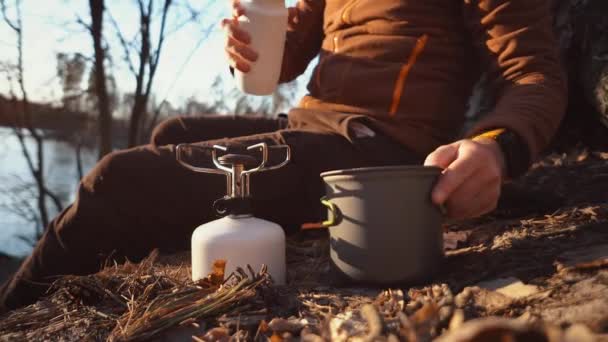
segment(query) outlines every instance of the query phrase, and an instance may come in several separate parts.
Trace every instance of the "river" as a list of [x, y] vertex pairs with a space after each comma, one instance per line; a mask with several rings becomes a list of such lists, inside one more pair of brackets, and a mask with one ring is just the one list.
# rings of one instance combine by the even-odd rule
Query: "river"
[[[18, 256], [25, 256], [31, 251], [32, 245], [25, 240], [35, 238], [37, 229], [42, 229], [39, 225], [16, 213], [13, 208], [24, 210], [29, 207], [37, 210], [34, 181], [24, 157], [18, 140], [10, 128], [0, 127], [0, 253]], [[45, 168], [44, 172], [49, 189], [58, 195], [65, 206], [73, 201], [79, 180], [76, 164], [75, 148], [66, 142], [52, 139], [47, 139], [44, 144]], [[84, 173], [94, 166], [96, 159], [96, 150], [84, 148], [81, 151]], [[35, 150], [34, 139], [26, 138], [26, 144], [33, 154]], [[50, 219], [57, 214], [54, 206], [49, 202]], [[20, 235], [27, 239], [19, 239]]]

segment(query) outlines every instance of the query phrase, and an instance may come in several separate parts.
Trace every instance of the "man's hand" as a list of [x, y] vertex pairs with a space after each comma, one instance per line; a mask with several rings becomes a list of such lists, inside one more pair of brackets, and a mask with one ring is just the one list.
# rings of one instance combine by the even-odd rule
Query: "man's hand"
[[489, 212], [495, 209], [500, 193], [502, 181], [506, 172], [505, 161], [503, 154], [497, 142], [486, 137], [474, 140], [467, 139], [458, 141], [448, 145], [441, 146], [428, 155], [424, 163], [425, 166], [438, 166], [444, 170], [432, 193], [432, 199], [435, 204], [445, 206], [449, 217], [453, 219], [460, 219], [476, 217]]
[[258, 52], [253, 50], [250, 46], [251, 38], [249, 34], [240, 28], [238, 19], [240, 16], [245, 14], [245, 10], [240, 4], [238, 0], [231, 1], [232, 7], [232, 18], [228, 18], [222, 19], [221, 24], [222, 28], [226, 31], [226, 37], [225, 50], [229, 63], [231, 67], [245, 73], [249, 72], [251, 69], [251, 64], [257, 60], [258, 56]]
[[[232, 17], [222, 19], [221, 26], [226, 33], [226, 40], [224, 49], [231, 67], [245, 73], [251, 71], [251, 66], [258, 58], [258, 52], [251, 48], [251, 36], [244, 30], [239, 27], [238, 17], [246, 14], [245, 10], [238, 0], [231, 0], [232, 10]], [[291, 7], [288, 10], [288, 22], [292, 22], [298, 13], [295, 8]]]

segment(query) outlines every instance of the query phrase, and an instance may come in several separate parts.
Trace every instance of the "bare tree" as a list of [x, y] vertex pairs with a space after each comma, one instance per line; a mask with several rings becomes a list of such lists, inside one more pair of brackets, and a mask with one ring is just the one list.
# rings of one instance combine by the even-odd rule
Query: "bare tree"
[[0, 191], [4, 194], [3, 198], [0, 202], [0, 206], [5, 212], [10, 213], [26, 221], [35, 225], [36, 231], [35, 235], [21, 233], [16, 237], [33, 246], [43, 232], [43, 226], [41, 220], [40, 213], [36, 205], [35, 199], [38, 197], [36, 191], [36, 185], [32, 183], [31, 179], [27, 179], [15, 174], [8, 177], [3, 177], [0, 186]]
[[64, 53], [59, 53], [56, 55], [57, 59], [57, 75], [61, 81], [63, 93], [62, 96], [62, 100], [63, 108], [72, 112], [82, 111], [84, 95], [86, 94], [87, 90], [82, 88], [82, 81], [87, 65], [87, 58], [83, 55], [79, 53], [72, 54]]
[[91, 24], [89, 28], [93, 41], [95, 58], [95, 93], [97, 98], [97, 102], [99, 122], [99, 159], [112, 151], [112, 113], [110, 110], [109, 98], [106, 83], [105, 58], [105, 50], [102, 45], [103, 37], [103, 19], [105, 7], [104, 0], [89, 0], [91, 19]]
[[[137, 145], [140, 138], [141, 130], [149, 101], [154, 78], [159, 63], [162, 50], [166, 35], [167, 17], [172, 4], [172, 0], [163, 0], [162, 10], [160, 14], [160, 28], [157, 36], [153, 38], [152, 26], [154, 14], [154, 0], [137, 0], [139, 11], [139, 17], [140, 25], [137, 40], [139, 43], [137, 47], [132, 43], [128, 42], [122, 33], [118, 24], [111, 15], [110, 18], [116, 30], [119, 39], [124, 50], [124, 58], [128, 66], [136, 81], [136, 87], [134, 93], [134, 102], [130, 116], [128, 140], [128, 146], [131, 147]], [[132, 51], [135, 46], [138, 59], [137, 67], [132, 60]]]
[[[79, 112], [83, 111], [86, 100], [91, 90], [90, 87], [83, 89], [82, 84], [83, 77], [87, 66], [87, 58], [83, 55], [79, 53], [72, 54], [62, 53], [57, 53], [57, 73], [63, 87], [62, 105], [65, 110], [73, 112]], [[83, 178], [82, 152], [82, 148], [86, 136], [90, 135], [90, 122], [88, 119], [84, 130], [79, 129], [72, 132], [70, 139], [75, 149], [76, 168], [78, 179]]]
[[[22, 152], [32, 176], [36, 182], [37, 192], [37, 204], [40, 215], [40, 220], [43, 226], [47, 225], [49, 221], [48, 209], [46, 203], [47, 197], [51, 199], [55, 206], [57, 211], [61, 211], [63, 205], [58, 197], [46, 187], [44, 169], [44, 150], [43, 145], [44, 141], [42, 136], [34, 127], [32, 122], [27, 90], [26, 89], [24, 77], [23, 52], [23, 26], [21, 8], [21, 0], [15, 0], [14, 4], [15, 14], [12, 20], [9, 15], [6, 0], [0, 0], [0, 5], [4, 20], [11, 30], [15, 33], [17, 42], [17, 63], [15, 66], [7, 65], [3, 68], [9, 85], [15, 120], [13, 130], [19, 142]], [[30, 151], [25, 141], [26, 137], [26, 131], [35, 143], [35, 147], [34, 152]], [[17, 82], [21, 95], [21, 100], [19, 100], [13, 88], [13, 77], [17, 77]]]

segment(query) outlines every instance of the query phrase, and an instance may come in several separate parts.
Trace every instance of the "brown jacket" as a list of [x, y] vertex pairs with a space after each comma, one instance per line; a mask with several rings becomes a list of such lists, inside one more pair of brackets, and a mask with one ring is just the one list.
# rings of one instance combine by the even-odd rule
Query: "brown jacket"
[[482, 71], [487, 71], [499, 93], [494, 111], [480, 121], [466, 136], [497, 127], [509, 128], [519, 134], [528, 145], [533, 159], [546, 146], [555, 132], [564, 113], [567, 97], [566, 83], [558, 60], [556, 43], [551, 30], [551, 18], [548, 0], [300, 0], [297, 5], [298, 15], [290, 24], [282, 70], [281, 82], [290, 81], [303, 73], [311, 60], [319, 53], [320, 57], [308, 86], [309, 93], [289, 114], [293, 125], [345, 133], [349, 119], [363, 115], [371, 118], [371, 125], [424, 156], [440, 145], [454, 141], [462, 127], [467, 102], [473, 85]]

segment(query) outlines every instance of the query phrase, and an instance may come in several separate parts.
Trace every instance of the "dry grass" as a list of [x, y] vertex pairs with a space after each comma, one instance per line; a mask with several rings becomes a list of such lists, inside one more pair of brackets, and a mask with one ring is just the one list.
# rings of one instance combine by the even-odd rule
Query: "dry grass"
[[144, 340], [166, 330], [188, 322], [243, 310], [243, 306], [254, 303], [258, 298], [260, 289], [269, 287], [271, 280], [264, 267], [257, 273], [250, 269], [246, 272], [242, 269], [224, 279], [223, 268], [206, 279], [195, 283], [187, 280], [181, 267], [156, 265], [159, 253], [155, 252], [139, 264], [127, 264], [107, 267], [97, 274], [88, 276], [66, 276], [57, 281], [50, 290], [51, 295], [35, 304], [9, 314], [0, 323], [0, 340], [37, 340], [52, 339], [79, 340], [83, 339], [117, 341]]

